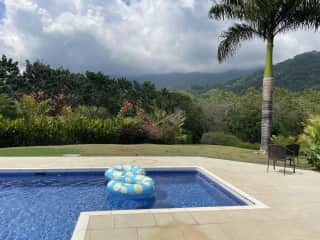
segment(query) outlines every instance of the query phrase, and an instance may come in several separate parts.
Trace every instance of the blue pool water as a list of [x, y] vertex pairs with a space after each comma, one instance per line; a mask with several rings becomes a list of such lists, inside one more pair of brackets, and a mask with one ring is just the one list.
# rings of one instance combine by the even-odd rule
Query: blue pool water
[[108, 197], [105, 185], [104, 176], [103, 172], [54, 173], [12, 173], [8, 174], [0, 173], [0, 240], [65, 240], [70, 239], [74, 227], [80, 212], [85, 211], [118, 210], [142, 208], [175, 208], [221, 206], [239, 206], [247, 205], [246, 203], [203, 175], [195, 171], [187, 171], [185, 172], [148, 172], [147, 175], [153, 178], [156, 183], [156, 194], [154, 200], [146, 201], [125, 201]]

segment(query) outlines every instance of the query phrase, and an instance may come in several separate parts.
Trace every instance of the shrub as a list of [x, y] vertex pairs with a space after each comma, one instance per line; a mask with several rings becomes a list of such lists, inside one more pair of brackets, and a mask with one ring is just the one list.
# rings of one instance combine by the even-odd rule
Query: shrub
[[89, 119], [95, 119], [99, 118], [102, 119], [111, 118], [112, 116], [107, 109], [103, 107], [89, 106], [79, 106], [79, 109], [81, 116], [85, 117]]
[[9, 97], [7, 94], [2, 94], [4, 93], [0, 94], [0, 115], [1, 113], [4, 117], [11, 118], [15, 118], [17, 114], [16, 103], [14, 99]]
[[299, 137], [299, 142], [301, 143], [303, 152], [307, 157], [308, 161], [319, 169], [320, 169], [320, 116], [315, 116], [311, 118], [310, 118], [304, 128], [304, 132]]
[[271, 142], [274, 144], [284, 146], [291, 144], [297, 143], [297, 137], [290, 136], [286, 137], [282, 135], [273, 135], [271, 138]]
[[203, 144], [218, 145], [234, 146], [238, 146], [241, 144], [241, 140], [235, 136], [234, 135], [222, 132], [208, 132], [204, 134], [203, 134], [201, 139], [201, 143]]
[[[100, 114], [100, 109], [79, 108], [77, 109], [70, 106], [63, 106], [63, 98], [59, 98], [54, 108], [50, 104], [43, 94], [38, 93], [31, 96], [25, 95], [21, 96], [17, 105], [18, 113], [18, 118], [13, 120], [4, 117], [0, 115], [0, 146], [4, 147], [9, 146], [51, 145], [68, 144], [87, 144], [94, 143], [109, 144], [114, 143], [131, 144], [148, 142], [173, 144], [190, 142], [189, 137], [181, 130], [185, 120], [185, 112], [177, 109], [172, 115], [165, 112], [156, 118], [151, 116], [133, 104], [128, 104], [123, 107], [117, 117], [110, 119], [88, 117], [83, 113], [92, 111]], [[51, 114], [52, 109], [56, 109], [55, 114]]]
[[258, 150], [260, 146], [259, 144], [254, 143], [244, 142], [237, 137], [231, 134], [222, 132], [208, 132], [204, 134], [203, 134], [201, 139], [201, 143], [203, 144], [216, 145], [220, 145], [231, 146], [249, 149]]
[[320, 170], [320, 146], [314, 146], [304, 150], [304, 153], [307, 157], [308, 162], [314, 166], [315, 166], [317, 170]]
[[127, 117], [125, 118], [119, 118], [117, 119], [117, 123], [120, 128], [120, 142], [126, 144], [131, 144], [144, 142], [146, 137], [144, 133], [140, 130], [143, 123], [140, 118], [131, 117]]
[[74, 116], [73, 117], [56, 119], [54, 118], [47, 118], [39, 120], [27, 121], [23, 119], [9, 120], [2, 117], [0, 119], [0, 147], [15, 146], [47, 145], [73, 144], [106, 143], [121, 143], [120, 139], [122, 128], [125, 127], [114, 120], [102, 119], [87, 119]]
[[175, 136], [174, 143], [177, 144], [191, 144], [193, 142], [192, 135], [190, 134], [185, 133], [182, 133], [178, 134]]

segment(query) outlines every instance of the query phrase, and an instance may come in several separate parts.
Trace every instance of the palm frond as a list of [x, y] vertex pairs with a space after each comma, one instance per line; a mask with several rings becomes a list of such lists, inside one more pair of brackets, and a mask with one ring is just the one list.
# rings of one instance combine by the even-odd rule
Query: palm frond
[[241, 42], [247, 40], [252, 39], [255, 35], [259, 35], [258, 34], [255, 29], [251, 26], [246, 24], [235, 24], [232, 26], [227, 30], [222, 33], [220, 37], [222, 39], [219, 45], [218, 50], [218, 58], [219, 62], [223, 61], [227, 58], [234, 55], [237, 49], [241, 46]]
[[231, 19], [239, 19], [239, 20], [243, 19], [244, 15], [244, 9], [245, 1], [243, 0], [223, 0], [218, 3], [212, 6], [210, 10], [209, 11], [209, 18], [213, 18], [218, 20]]
[[277, 34], [293, 30], [314, 28], [316, 31], [320, 26], [320, 0], [218, 0], [211, 8], [209, 12], [209, 17], [219, 20], [228, 19], [233, 19], [239, 21], [244, 24], [236, 24], [221, 34], [222, 41], [219, 46], [218, 53], [218, 59], [220, 63], [228, 57], [233, 55], [240, 46], [242, 41], [251, 39], [253, 36], [257, 36], [265, 40], [272, 42], [274, 38]]
[[316, 31], [320, 26], [320, 0], [310, 0], [300, 1], [290, 0], [285, 6], [290, 9], [286, 12], [282, 14], [279, 23], [275, 32], [276, 34], [285, 32], [293, 30], [314, 28]]

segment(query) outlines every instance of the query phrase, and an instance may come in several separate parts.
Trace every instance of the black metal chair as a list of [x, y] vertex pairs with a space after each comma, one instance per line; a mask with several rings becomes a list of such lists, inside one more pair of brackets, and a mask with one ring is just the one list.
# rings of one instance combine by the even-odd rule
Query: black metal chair
[[286, 148], [288, 149], [287, 154], [287, 158], [290, 162], [290, 166], [292, 165], [292, 161], [293, 163], [298, 165], [299, 161], [299, 157], [300, 145], [298, 144], [289, 144], [291, 145], [287, 145]]
[[[284, 163], [284, 174], [285, 176], [286, 172], [287, 161], [291, 161], [288, 158], [288, 154], [289, 152], [291, 156], [293, 154], [290, 149], [287, 149], [286, 147], [278, 145], [269, 145], [268, 156], [268, 164], [267, 171], [269, 171], [270, 160], [273, 161], [273, 168], [275, 169], [278, 161], [283, 161]], [[295, 160], [293, 163], [293, 171], [295, 174]]]

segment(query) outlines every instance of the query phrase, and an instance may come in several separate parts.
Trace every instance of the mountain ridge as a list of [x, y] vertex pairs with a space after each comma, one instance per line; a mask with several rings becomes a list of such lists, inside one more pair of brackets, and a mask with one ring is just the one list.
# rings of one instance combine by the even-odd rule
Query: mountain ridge
[[169, 73], [151, 74], [147, 74], [139, 76], [131, 76], [127, 78], [137, 81], [141, 83], [145, 81], [149, 81], [155, 84], [158, 89], [165, 88], [171, 90], [189, 90], [193, 88], [210, 88], [214, 86], [234, 80], [240, 77], [252, 72], [258, 69], [251, 69], [247, 70], [232, 70], [224, 72], [219, 73], [201, 72], [179, 73]]
[[[288, 89], [292, 91], [301, 91], [306, 89], [313, 88], [320, 89], [320, 51], [312, 51], [300, 54], [274, 65], [274, 80], [273, 82], [275, 87], [280, 87]], [[251, 87], [256, 88], [262, 88], [263, 73], [263, 69], [247, 76], [244, 76], [227, 82], [220, 88], [240, 93]]]
[[[232, 70], [220, 73], [203, 73], [199, 72], [183, 73], [148, 74], [140, 76], [130, 77], [130, 79], [140, 82], [149, 81], [155, 84], [158, 89], [165, 88], [176, 91], [179, 90], [205, 91], [213, 88], [217, 88], [231, 91], [239, 93], [243, 93], [248, 88], [262, 88], [263, 71], [263, 67], [245, 70]], [[274, 65], [274, 86], [279, 87], [286, 88], [292, 91], [301, 91], [310, 88], [320, 89], [320, 51], [312, 51], [300, 54], [288, 59]]]

